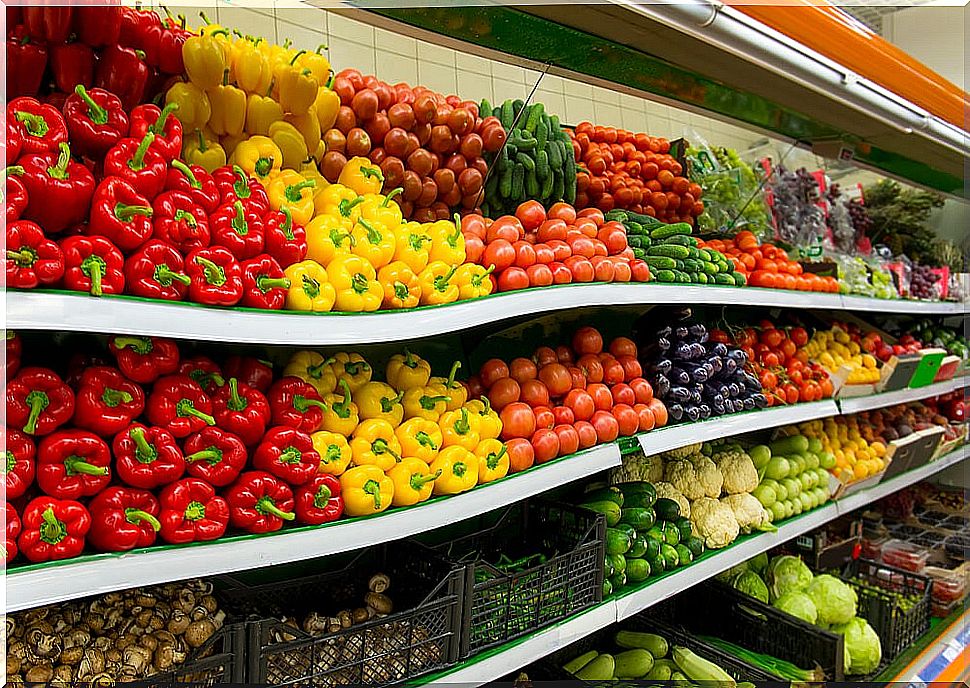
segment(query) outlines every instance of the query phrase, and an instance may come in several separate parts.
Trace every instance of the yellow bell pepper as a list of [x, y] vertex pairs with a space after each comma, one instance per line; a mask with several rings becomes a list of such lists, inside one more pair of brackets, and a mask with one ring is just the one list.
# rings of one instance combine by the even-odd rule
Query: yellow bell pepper
[[211, 22], [204, 11], [200, 11], [199, 16], [203, 19], [203, 23], [199, 28], [197, 33], [201, 36], [212, 35], [217, 32], [221, 35], [228, 35], [228, 31], [222, 25]]
[[329, 312], [333, 307], [336, 298], [334, 285], [328, 281], [328, 274], [325, 268], [312, 260], [305, 260], [289, 266], [283, 272], [291, 283], [286, 295], [285, 308], [289, 310], [319, 312]]
[[318, 163], [315, 159], [311, 158], [302, 164], [298, 171], [306, 179], [313, 179], [317, 184], [312, 188], [314, 200], [329, 184], [319, 171]]
[[439, 422], [442, 432], [444, 446], [461, 446], [471, 451], [475, 450], [481, 440], [477, 430], [477, 421], [474, 416], [470, 416], [466, 408], [460, 408], [454, 411], [449, 411], [442, 415]]
[[357, 156], [350, 159], [345, 165], [338, 178], [338, 183], [350, 188], [360, 195], [380, 193], [384, 182], [384, 176], [379, 166], [374, 164], [369, 158]]
[[291, 58], [294, 53], [290, 47], [292, 43], [291, 39], [287, 38], [283, 44], [279, 44], [271, 42], [263, 43], [258, 46], [266, 55], [274, 74], [275, 79], [278, 68], [281, 65], [288, 65]]
[[334, 355], [334, 370], [338, 380], [345, 379], [352, 393], [358, 389], [371, 381], [372, 369], [369, 363], [358, 353], [341, 352]]
[[430, 251], [430, 261], [440, 261], [450, 265], [459, 265], [464, 263], [466, 255], [464, 241], [459, 217], [456, 213], [454, 222], [440, 220], [432, 223], [428, 230], [432, 240], [432, 245]]
[[224, 70], [221, 84], [209, 89], [208, 93], [212, 112], [209, 122], [209, 126], [216, 135], [241, 135], [244, 129], [246, 113], [246, 93], [229, 83], [229, 67]]
[[413, 387], [406, 390], [402, 402], [405, 413], [405, 419], [420, 418], [437, 423], [443, 413], [447, 411], [448, 396], [436, 393], [435, 389], [425, 386], [420, 387]]
[[229, 44], [227, 40], [223, 40], [220, 36], [228, 36], [227, 32], [221, 28], [211, 31], [207, 28], [204, 34], [189, 37], [182, 46], [182, 53], [185, 71], [190, 81], [200, 88], [206, 90], [215, 88], [223, 82], [224, 74], [230, 65]]
[[394, 495], [391, 502], [395, 506], [410, 506], [425, 501], [430, 498], [435, 480], [442, 474], [440, 470], [429, 473], [427, 464], [419, 459], [411, 457], [403, 459], [398, 465], [389, 470], [387, 474], [394, 484]]
[[348, 312], [370, 312], [378, 310], [383, 299], [383, 290], [376, 280], [376, 272], [373, 266], [366, 260], [357, 255], [338, 255], [333, 258], [328, 266], [331, 281], [336, 290], [336, 305], [338, 310]]
[[266, 188], [271, 208], [275, 210], [280, 210], [285, 207], [291, 212], [293, 222], [304, 226], [309, 223], [314, 214], [313, 193], [313, 188], [316, 182], [312, 180], [306, 180], [296, 171], [289, 169], [280, 172], [270, 179]]
[[316, 213], [330, 215], [344, 219], [351, 223], [356, 222], [360, 215], [359, 205], [364, 201], [356, 192], [338, 183], [329, 185], [325, 190], [316, 196], [315, 201]]
[[457, 270], [457, 265], [449, 265], [441, 261], [434, 261], [429, 263], [427, 267], [419, 273], [419, 280], [421, 287], [421, 305], [437, 305], [451, 303], [458, 299], [459, 287], [452, 280]]
[[324, 411], [321, 429], [350, 437], [359, 423], [359, 415], [357, 406], [352, 402], [352, 394], [347, 384], [346, 380], [338, 379], [337, 386], [338, 391], [325, 395], [323, 399], [328, 408]]
[[283, 376], [292, 376], [299, 377], [315, 388], [321, 396], [331, 393], [335, 390], [337, 383], [337, 378], [333, 365], [335, 358], [326, 358], [318, 352], [307, 350], [301, 350], [294, 353], [290, 358], [283, 372]]
[[284, 121], [289, 122], [302, 136], [307, 147], [308, 153], [316, 151], [321, 141], [321, 131], [314, 107], [311, 105], [305, 112], [299, 113], [291, 113], [284, 115]]
[[310, 69], [300, 67], [294, 64], [304, 51], [300, 51], [291, 61], [290, 64], [279, 71], [279, 101], [284, 112], [295, 113], [301, 113], [306, 112], [316, 99], [319, 83]]
[[334, 126], [341, 104], [339, 96], [331, 90], [332, 80], [332, 76], [326, 86], [319, 86], [314, 105], [321, 131], [325, 132]]
[[185, 139], [189, 137], [193, 131], [205, 127], [211, 116], [211, 105], [208, 95], [195, 84], [187, 82], [177, 82], [170, 87], [166, 93], [165, 102], [166, 106], [173, 103], [177, 105], [177, 109], [173, 113], [182, 125]]
[[467, 401], [464, 405], [470, 412], [476, 415], [478, 422], [478, 432], [482, 440], [494, 439], [500, 437], [502, 430], [502, 422], [498, 414], [491, 408], [490, 403], [487, 397], [483, 396], [480, 400], [473, 400]]
[[365, 259], [377, 270], [391, 262], [395, 249], [394, 236], [383, 224], [373, 221], [368, 221], [361, 217], [357, 221], [352, 230], [353, 239], [351, 252]]
[[307, 257], [314, 260], [327, 267], [337, 254], [350, 255], [350, 249], [352, 240], [350, 223], [331, 214], [322, 214], [313, 218], [305, 227], [308, 247]]
[[400, 205], [393, 201], [393, 197], [404, 191], [399, 187], [386, 196], [378, 193], [374, 194], [364, 194], [360, 203], [360, 216], [366, 220], [379, 222], [389, 229], [396, 230], [403, 221]]
[[370, 381], [353, 391], [353, 398], [358, 407], [360, 418], [365, 419], [380, 419], [386, 421], [396, 428], [400, 425], [403, 419], [404, 410], [401, 401], [403, 397], [403, 392], [397, 392], [388, 384], [376, 381]]
[[[319, 173], [319, 165], [322, 161], [327, 151], [326, 143], [321, 139], [317, 147], [316, 151], [311, 153], [310, 159], [308, 159], [307, 163], [312, 163], [317, 170], [318, 175]], [[327, 183], [329, 186], [329, 181]]]
[[345, 472], [349, 466], [352, 459], [352, 452], [346, 437], [340, 434], [326, 431], [319, 431], [312, 434], [311, 438], [314, 448], [320, 456], [319, 473], [329, 474], [338, 476]]
[[187, 164], [200, 166], [210, 173], [216, 169], [225, 165], [227, 161], [225, 150], [217, 141], [207, 139], [202, 130], [196, 130], [194, 135], [190, 134], [183, 138], [183, 158]]
[[282, 154], [278, 146], [268, 136], [256, 135], [250, 137], [239, 144], [233, 154], [232, 163], [238, 165], [248, 174], [256, 178], [265, 187], [273, 177], [280, 172], [282, 164]]
[[405, 349], [404, 354], [395, 354], [389, 359], [385, 372], [385, 377], [388, 383], [397, 391], [404, 391], [416, 387], [423, 387], [428, 384], [431, 374], [431, 366], [427, 361]]
[[227, 161], [232, 165], [232, 157], [239, 143], [247, 139], [248, 135], [244, 132], [234, 135], [225, 135], [219, 138], [219, 143], [223, 148], [227, 155]]
[[497, 439], [484, 439], [474, 451], [479, 460], [479, 483], [484, 484], [505, 477], [510, 469], [510, 461], [505, 444]]
[[487, 269], [478, 264], [465, 263], [458, 267], [454, 279], [459, 288], [459, 300], [479, 298], [491, 294], [493, 286], [489, 276], [496, 266], [492, 265]]
[[452, 446], [441, 450], [430, 466], [431, 471], [441, 470], [441, 475], [435, 482], [433, 491], [434, 495], [442, 495], [457, 494], [471, 489], [477, 485], [479, 476], [478, 457], [470, 451], [460, 446]]
[[308, 157], [308, 153], [303, 135], [290, 123], [281, 120], [273, 123], [269, 126], [269, 136], [280, 149], [283, 157], [282, 167], [295, 170], [299, 168]]
[[461, 361], [454, 361], [448, 378], [438, 377], [433, 377], [429, 380], [428, 387], [434, 390], [438, 394], [448, 396], [447, 411], [454, 411], [464, 405], [467, 400], [467, 395], [468, 391], [465, 385], [455, 379], [458, 371], [461, 367]]
[[304, 69], [308, 69], [319, 84], [324, 84], [328, 82], [332, 72], [331, 65], [327, 57], [320, 51], [327, 50], [326, 44], [320, 44], [314, 52], [306, 51], [299, 55], [296, 60], [296, 65]]
[[351, 517], [372, 515], [386, 510], [392, 503], [394, 492], [394, 483], [379, 467], [368, 465], [350, 468], [340, 476], [341, 492], [344, 502], [344, 513]]
[[355, 430], [350, 445], [353, 455], [353, 464], [358, 465], [374, 465], [387, 472], [397, 463], [401, 461], [401, 447], [390, 423], [380, 419], [362, 420]]
[[232, 53], [232, 67], [233, 75], [238, 86], [248, 93], [266, 93], [272, 83], [272, 71], [266, 54], [256, 46], [264, 39], [260, 38], [254, 41], [246, 39], [235, 42]]
[[418, 305], [420, 298], [420, 284], [417, 277], [408, 265], [402, 261], [393, 261], [379, 270], [377, 277], [384, 291], [383, 307], [389, 309], [413, 308]]
[[424, 226], [414, 221], [404, 223], [395, 229], [395, 251], [393, 261], [401, 261], [408, 265], [414, 273], [418, 274], [426, 268], [429, 262], [429, 252], [432, 239], [424, 230]]
[[436, 422], [417, 417], [413, 417], [397, 427], [395, 433], [401, 445], [403, 456], [415, 457], [429, 464], [434, 460], [442, 446], [443, 440], [441, 430]]
[[252, 136], [269, 136], [270, 126], [274, 123], [282, 120], [283, 112], [277, 101], [268, 96], [263, 96], [252, 93], [247, 97], [245, 131]]

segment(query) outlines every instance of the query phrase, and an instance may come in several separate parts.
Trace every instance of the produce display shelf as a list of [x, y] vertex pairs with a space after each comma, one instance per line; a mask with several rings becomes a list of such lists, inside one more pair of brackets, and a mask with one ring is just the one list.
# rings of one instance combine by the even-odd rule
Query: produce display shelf
[[897, 404], [910, 402], [946, 394], [970, 386], [970, 376], [962, 375], [952, 379], [916, 388], [909, 388], [867, 396], [842, 398], [837, 401], [842, 414], [850, 414], [862, 411], [883, 408]]
[[6, 608], [7, 612], [138, 586], [263, 567], [349, 551], [431, 530], [517, 502], [550, 489], [620, 465], [620, 453], [617, 445], [613, 443], [594, 447], [455, 496], [443, 497], [410, 508], [400, 508], [375, 516], [259, 536], [241, 536], [177, 547], [160, 547], [121, 554], [98, 554], [75, 559], [8, 570], [6, 574]]
[[897, 683], [908, 688], [922, 687], [932, 683], [965, 685], [970, 677], [970, 613], [970, 599], [961, 604], [948, 617], [940, 619], [931, 618], [929, 631], [918, 639], [873, 680]]
[[[83, 294], [55, 291], [7, 291], [6, 296], [7, 327], [13, 329], [102, 333], [122, 332], [141, 336], [159, 336], [217, 342], [292, 345], [343, 345], [400, 341], [440, 335], [516, 317], [593, 306], [672, 304], [811, 308], [837, 310], [884, 310], [885, 300], [863, 299], [846, 306], [846, 297], [837, 294], [709, 285], [634, 284], [598, 283], [550, 286], [504, 293], [442, 306], [363, 314], [336, 313], [322, 314], [262, 311], [251, 309], [222, 309], [186, 303], [169, 303], [126, 296], [93, 297]], [[967, 312], [964, 304], [899, 301], [897, 312], [956, 315]]]
[[470, 658], [457, 668], [431, 676], [423, 685], [465, 684], [476, 686], [500, 679], [518, 667], [524, 666], [617, 621], [623, 620], [760, 553], [815, 529], [864, 504], [870, 503], [966, 459], [968, 455], [968, 444], [925, 466], [917, 468], [867, 490], [859, 492], [844, 500], [830, 503], [782, 523], [776, 532], [758, 533], [743, 537], [727, 548], [709, 552], [692, 565], [671, 572], [650, 582], [645, 586], [610, 599], [553, 627], [545, 629], [517, 641]]

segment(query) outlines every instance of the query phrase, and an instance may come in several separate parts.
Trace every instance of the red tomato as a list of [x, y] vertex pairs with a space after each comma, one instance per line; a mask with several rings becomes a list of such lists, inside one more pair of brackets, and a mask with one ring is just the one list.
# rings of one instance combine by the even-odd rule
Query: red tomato
[[588, 218], [580, 218], [572, 225], [581, 235], [591, 239], [595, 237], [598, 231], [598, 225], [592, 220]]
[[580, 369], [588, 381], [594, 383], [602, 382], [604, 373], [603, 365], [599, 357], [595, 354], [585, 354], [578, 359], [577, 364]]
[[626, 404], [631, 406], [636, 403], [636, 396], [632, 388], [628, 385], [624, 383], [618, 383], [613, 385], [610, 389], [614, 404]]
[[623, 356], [628, 356], [637, 357], [637, 347], [631, 338], [623, 337], [617, 337], [610, 343], [609, 352], [615, 357], [619, 359]]
[[464, 234], [464, 243], [466, 255], [466, 262], [470, 263], [481, 264], [485, 248], [484, 242], [479, 237], [468, 234]]
[[518, 357], [512, 360], [507, 370], [510, 377], [517, 381], [520, 385], [529, 380], [537, 378], [537, 368], [534, 362], [530, 359], [522, 357]]
[[[638, 431], [639, 425], [639, 416], [632, 406], [627, 404], [618, 404], [613, 408], [612, 413], [616, 420], [618, 426], [619, 434], [626, 437], [634, 434]], [[594, 426], [595, 424], [595, 413], [594, 415]]]
[[567, 259], [572, 256], [572, 251], [569, 245], [566, 241], [555, 240], [551, 240], [546, 243], [552, 250], [556, 261], [563, 262]]
[[600, 354], [600, 359], [603, 366], [603, 382], [608, 385], [616, 384], [624, 381], [625, 377], [624, 368], [622, 364], [615, 358], [611, 354]]
[[779, 346], [786, 337], [782, 331], [775, 328], [771, 328], [763, 331], [760, 336], [760, 341], [766, 344], [770, 347], [775, 348]]
[[587, 383], [587, 379], [581, 368], [574, 365], [568, 367], [572, 381], [572, 389], [585, 389]]
[[510, 243], [520, 240], [524, 233], [523, 228], [518, 219], [512, 216], [503, 216], [491, 222], [493, 223], [486, 229], [486, 243], [489, 243], [496, 239], [504, 239]]
[[518, 218], [525, 230], [532, 230], [538, 228], [546, 219], [546, 214], [545, 209], [542, 204], [535, 200], [529, 200], [519, 205], [514, 216]]
[[598, 410], [609, 411], [613, 406], [613, 398], [610, 389], [607, 385], [600, 383], [594, 383], [588, 385], [586, 390], [593, 400], [595, 408]]
[[808, 342], [808, 334], [804, 327], [794, 327], [789, 332], [790, 339], [795, 343], [796, 347], [804, 347]]
[[488, 397], [492, 406], [496, 411], [500, 411], [509, 404], [514, 402], [518, 402], [521, 396], [521, 392], [520, 385], [513, 379], [506, 377], [495, 382], [488, 390]]
[[487, 267], [495, 265], [495, 271], [500, 273], [514, 264], [516, 257], [515, 250], [510, 242], [505, 239], [500, 239], [491, 240], [485, 247], [481, 260], [481, 264]]
[[622, 224], [618, 222], [608, 222], [603, 225], [597, 233], [597, 239], [605, 245], [609, 255], [615, 255], [627, 248], [627, 236]]
[[565, 366], [559, 363], [553, 363], [551, 364], [542, 366], [539, 370], [538, 375], [539, 379], [544, 383], [553, 397], [564, 395], [572, 388], [572, 379], [568, 370]]
[[[542, 243], [536, 243], [534, 249], [537, 263], [543, 265], [549, 265], [555, 261], [555, 255], [552, 249], [548, 244]], [[468, 247], [466, 241], [466, 256], [468, 252]], [[466, 258], [466, 262], [470, 262], [470, 259]]]
[[581, 256], [573, 255], [565, 260], [564, 263], [571, 273], [573, 282], [592, 282], [595, 277], [595, 271], [591, 262], [586, 258]]
[[505, 362], [497, 358], [493, 358], [484, 363], [479, 373], [479, 376], [484, 387], [489, 388], [498, 380], [509, 377], [510, 371]]
[[577, 217], [575, 208], [567, 203], [561, 202], [556, 202], [549, 210], [547, 214], [547, 218], [560, 219], [569, 224], [575, 221]]
[[570, 347], [565, 345], [558, 345], [555, 349], [558, 362], [568, 366], [574, 362], [574, 354]]
[[656, 427], [662, 427], [666, 425], [668, 420], [668, 412], [666, 407], [660, 399], [652, 398], [647, 404], [654, 416]]
[[520, 383], [521, 392], [520, 395], [521, 400], [534, 408], [542, 406], [548, 406], [550, 402], [549, 390], [541, 381], [534, 379], [530, 379]]
[[642, 376], [642, 369], [641, 365], [636, 357], [627, 355], [624, 355], [616, 358], [623, 368], [624, 374], [624, 380], [628, 382], [628, 381]]
[[510, 460], [510, 473], [518, 472], [531, 467], [534, 463], [534, 450], [532, 444], [528, 439], [520, 438], [516, 438], [506, 441], [506, 447]]
[[577, 213], [578, 218], [590, 218], [596, 225], [598, 227], [604, 223], [605, 219], [603, 211], [596, 208], [585, 208]]
[[512, 266], [502, 271], [497, 278], [498, 289], [503, 292], [523, 289], [529, 287], [529, 277], [525, 270], [517, 266]]
[[599, 331], [592, 327], [587, 326], [581, 328], [574, 333], [572, 340], [572, 346], [574, 351], [581, 356], [587, 354], [600, 354], [603, 350], [603, 339]]
[[566, 240], [567, 224], [563, 219], [550, 219], [543, 222], [539, 227], [537, 231], [537, 237], [539, 242], [547, 242], [551, 240]]
[[656, 422], [652, 412], [647, 404], [641, 403], [636, 403], [633, 408], [638, 417], [638, 428], [639, 432], [646, 432], [654, 428]]
[[651, 276], [648, 264], [644, 260], [636, 259], [630, 262], [632, 280], [636, 282], [650, 282]]
[[540, 406], [533, 409], [536, 421], [535, 426], [537, 428], [551, 428], [555, 423], [555, 418], [551, 409], [547, 406]]
[[613, 282], [630, 282], [632, 279], [632, 270], [630, 263], [627, 259], [613, 258], [614, 270]]
[[473, 214], [465, 215], [461, 220], [461, 229], [463, 233], [474, 235], [484, 240], [486, 237], [486, 226], [485, 219], [481, 215]]
[[[566, 395], [563, 404], [571, 410], [577, 420], [587, 420], [591, 418], [596, 409], [594, 400], [590, 393], [586, 390], [580, 389], [573, 389]], [[612, 406], [612, 396], [610, 396], [610, 402]]]
[[540, 429], [534, 433], [531, 439], [535, 455], [535, 461], [540, 464], [553, 459], [557, 457], [560, 449], [560, 444], [558, 436], [552, 429]]
[[579, 435], [574, 426], [571, 424], [558, 424], [553, 429], [559, 440], [560, 447], [559, 452], [559, 456], [566, 456], [575, 453], [579, 448]]
[[536, 416], [532, 409], [527, 404], [520, 402], [512, 402], [501, 409], [500, 416], [503, 426], [501, 438], [505, 440], [516, 438], [527, 438], [532, 436], [536, 428]]
[[550, 347], [542, 346], [537, 348], [533, 357], [538, 367], [540, 367], [554, 363], [558, 363], [558, 356], [555, 350]]
[[513, 243], [513, 247], [516, 256], [515, 265], [522, 268], [526, 268], [537, 263], [537, 259], [536, 252], [532, 244], [521, 240]]
[[474, 399], [481, 398], [487, 391], [482, 383], [481, 379], [476, 375], [472, 375], [466, 382], [468, 389], [469, 397]]
[[571, 424], [575, 422], [575, 415], [569, 407], [565, 406], [557, 406], [552, 409], [556, 424]]
[[594, 280], [601, 282], [613, 282], [615, 274], [615, 268], [612, 262], [602, 255], [597, 255], [591, 261], [594, 268]]
[[552, 271], [548, 265], [544, 264], [535, 264], [525, 269], [529, 279], [530, 285], [534, 287], [553, 285], [554, 277]]
[[591, 423], [585, 420], [580, 420], [573, 424], [579, 438], [579, 445], [580, 449], [585, 449], [594, 446], [597, 442], [597, 434], [595, 429]]
[[590, 421], [596, 432], [598, 443], [604, 443], [613, 441], [618, 437], [620, 428], [617, 420], [611, 413], [601, 410], [594, 413]]
[[642, 404], [648, 404], [653, 398], [653, 390], [651, 384], [645, 379], [641, 377], [639, 378], [635, 378], [628, 383], [633, 390], [636, 398], [636, 402]]
[[581, 256], [587, 258], [591, 258], [596, 255], [595, 247], [591, 238], [584, 236], [576, 236], [567, 238], [567, 242], [574, 256]]
[[573, 280], [573, 276], [571, 270], [562, 263], [554, 260], [549, 266], [553, 275], [553, 284], [570, 284]]

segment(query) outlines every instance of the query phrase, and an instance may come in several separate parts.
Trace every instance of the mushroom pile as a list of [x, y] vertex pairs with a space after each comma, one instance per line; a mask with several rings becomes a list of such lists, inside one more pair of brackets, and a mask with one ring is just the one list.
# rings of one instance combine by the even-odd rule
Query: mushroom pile
[[7, 648], [6, 667], [8, 685], [21, 685], [25, 683], [48, 683], [52, 686], [65, 686], [78, 682], [98, 686], [106, 686], [133, 681], [176, 668], [192, 653], [202, 647], [222, 625], [225, 614], [219, 608], [210, 583], [194, 580], [185, 582], [109, 593], [90, 599], [36, 608], [7, 615], [5, 627]]

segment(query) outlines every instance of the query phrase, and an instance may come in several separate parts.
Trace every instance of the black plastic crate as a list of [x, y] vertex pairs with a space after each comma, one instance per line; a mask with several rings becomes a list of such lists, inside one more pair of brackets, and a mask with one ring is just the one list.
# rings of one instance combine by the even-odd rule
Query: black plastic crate
[[[532, 499], [527, 504], [518, 504], [501, 511], [497, 521], [435, 547], [436, 551], [449, 562], [466, 566], [466, 595], [462, 620], [463, 627], [461, 657], [467, 656], [527, 634], [562, 620], [601, 602], [604, 572], [605, 520], [602, 515], [575, 506]], [[541, 553], [544, 560], [516, 573], [507, 573], [497, 567], [504, 556], [513, 561]]]
[[[861, 559], [848, 563], [842, 577], [856, 589], [858, 597], [858, 616], [865, 618], [879, 636], [882, 646], [883, 661], [891, 661], [928, 630], [930, 623], [932, 581], [929, 577], [869, 560]], [[907, 608], [896, 599], [884, 597], [881, 591], [912, 596], [918, 600]]]
[[[222, 598], [234, 619], [247, 621], [247, 683], [323, 687], [351, 684], [381, 686], [394, 684], [454, 665], [458, 660], [465, 570], [437, 559], [417, 556], [405, 543], [395, 543], [358, 552], [344, 568], [293, 578], [284, 571], [274, 571], [276, 580], [265, 580], [265, 572], [254, 581], [237, 576], [222, 578]], [[335, 630], [328, 618], [340, 619], [340, 612], [363, 609], [370, 578], [380, 572], [391, 578], [387, 594], [395, 604], [391, 613]]]
[[246, 629], [244, 624], [234, 623], [225, 625], [188, 657], [187, 661], [171, 670], [138, 682], [137, 685], [149, 688], [157, 688], [185, 684], [201, 687], [219, 686], [228, 683], [239, 683], [245, 681], [246, 661]]

